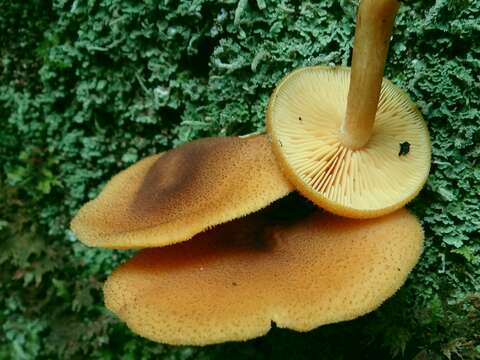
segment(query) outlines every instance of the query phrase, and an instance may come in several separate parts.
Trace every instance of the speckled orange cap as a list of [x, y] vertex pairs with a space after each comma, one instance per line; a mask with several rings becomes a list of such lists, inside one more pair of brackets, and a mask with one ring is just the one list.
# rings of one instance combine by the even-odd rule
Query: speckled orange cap
[[247, 340], [267, 333], [274, 321], [278, 327], [307, 331], [322, 325], [353, 319], [375, 309], [402, 285], [421, 254], [423, 245], [423, 232], [418, 220], [404, 208], [384, 217], [367, 220], [355, 220], [322, 214], [318, 211], [309, 217], [292, 224], [272, 224], [261, 212], [217, 227], [196, 236], [195, 240], [160, 249], [146, 249], [115, 270], [105, 283], [104, 290], [106, 306], [124, 321], [132, 331], [151, 340], [171, 344], [203, 345], [231, 341]]
[[293, 189], [279, 169], [272, 153], [271, 146], [264, 135], [245, 138], [231, 137], [208, 138], [189, 143], [167, 152], [149, 157], [135, 164], [112, 178], [97, 198], [83, 206], [72, 221], [71, 228], [80, 240], [87, 245], [116, 249], [157, 247], [184, 241], [212, 226], [237, 218], [258, 210], [289, 193]]

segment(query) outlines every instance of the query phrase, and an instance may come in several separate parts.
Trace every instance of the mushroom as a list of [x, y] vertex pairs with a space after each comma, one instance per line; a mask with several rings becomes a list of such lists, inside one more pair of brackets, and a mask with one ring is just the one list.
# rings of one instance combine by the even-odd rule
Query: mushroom
[[269, 143], [264, 135], [245, 138], [232, 137], [203, 139], [189, 143], [162, 154], [151, 156], [137, 163], [113, 177], [97, 198], [83, 206], [72, 221], [71, 228], [81, 241], [87, 245], [118, 249], [131, 248], [157, 247], [184, 241], [212, 226], [237, 218], [258, 210], [289, 193], [293, 189], [278, 168]]
[[151, 340], [176, 345], [204, 345], [229, 341], [242, 341], [268, 333], [273, 321], [278, 327], [304, 331], [308, 331], [321, 325], [353, 319], [377, 308], [402, 285], [421, 254], [423, 246], [423, 232], [418, 220], [404, 208], [381, 218], [358, 220], [338, 217], [317, 211], [295, 223], [274, 223], [261, 211], [244, 218], [220, 225], [211, 230], [197, 235], [194, 240], [160, 249], [145, 249], [115, 270], [106, 281], [104, 288], [106, 306], [128, 325], [132, 331]]
[[398, 0], [362, 0], [359, 8], [353, 53], [352, 68], [316, 66], [299, 69], [286, 76], [274, 90], [268, 105], [266, 121], [274, 152], [287, 177], [302, 194], [318, 205], [335, 214], [355, 218], [368, 218], [380, 216], [401, 208], [418, 194], [426, 181], [429, 171], [431, 159], [431, 147], [428, 130], [425, 122], [408, 95], [386, 79], [382, 79], [388, 46], [395, 15], [399, 5]]

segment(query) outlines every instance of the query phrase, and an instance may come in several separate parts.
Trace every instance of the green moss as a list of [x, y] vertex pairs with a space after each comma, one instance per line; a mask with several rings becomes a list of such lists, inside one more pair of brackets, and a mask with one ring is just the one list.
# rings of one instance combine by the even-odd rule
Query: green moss
[[145, 156], [200, 137], [249, 133], [263, 130], [266, 101], [276, 82], [291, 70], [304, 65], [323, 64], [349, 65], [356, 3], [345, 0], [325, 0], [321, 2], [200, 0], [190, 1], [46, 1], [13, 2], [2, 0], [0, 4], [0, 323], [0, 359], [80, 358], [129, 359], [317, 358], [336, 359], [363, 358], [480, 358], [480, 93], [479, 83], [480, 63], [480, 0], [405, 0], [399, 14], [386, 70], [387, 76], [413, 97], [429, 124], [433, 145], [433, 166], [426, 188], [411, 206], [423, 223], [427, 237], [425, 253], [405, 287], [375, 313], [351, 322], [323, 327], [305, 334], [276, 329], [263, 338], [244, 343], [197, 348], [163, 346], [136, 337], [102, 307], [101, 284], [112, 268], [130, 254], [85, 248], [68, 231], [69, 221], [81, 204], [93, 197], [113, 174]]

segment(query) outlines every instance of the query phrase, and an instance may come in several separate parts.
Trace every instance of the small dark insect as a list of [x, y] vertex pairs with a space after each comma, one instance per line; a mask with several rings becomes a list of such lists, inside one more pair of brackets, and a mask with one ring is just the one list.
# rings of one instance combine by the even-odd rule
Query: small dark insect
[[283, 147], [283, 145], [281, 141], [279, 139], [279, 143], [280, 147]]
[[302, 121], [302, 117], [300, 116], [299, 115], [298, 120]]
[[410, 143], [408, 142], [404, 142], [399, 144], [400, 146], [400, 150], [398, 155], [401, 156], [407, 155], [410, 151]]

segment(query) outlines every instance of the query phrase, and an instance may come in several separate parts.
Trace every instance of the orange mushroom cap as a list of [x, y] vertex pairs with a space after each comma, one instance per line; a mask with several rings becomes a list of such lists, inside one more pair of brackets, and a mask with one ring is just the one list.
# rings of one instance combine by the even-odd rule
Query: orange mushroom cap
[[135, 333], [155, 341], [172, 344], [203, 345], [228, 341], [247, 340], [267, 333], [274, 321], [278, 327], [307, 331], [322, 325], [353, 319], [375, 309], [402, 285], [421, 254], [423, 245], [423, 232], [418, 220], [404, 208], [384, 217], [367, 220], [355, 220], [317, 213], [295, 223], [266, 226], [271, 222], [260, 212], [220, 226], [196, 236], [195, 240], [165, 248], [144, 250], [115, 270], [104, 285], [105, 305], [121, 318]]
[[268, 141], [264, 135], [246, 138], [231, 137], [203, 139], [189, 143], [162, 154], [151, 156], [133, 165], [112, 178], [97, 198], [83, 206], [72, 221], [71, 228], [80, 240], [87, 245], [118, 249], [131, 248], [157, 247], [184, 241], [212, 226], [229, 221], [260, 209], [289, 193], [292, 189], [277, 166]]

